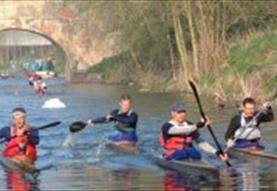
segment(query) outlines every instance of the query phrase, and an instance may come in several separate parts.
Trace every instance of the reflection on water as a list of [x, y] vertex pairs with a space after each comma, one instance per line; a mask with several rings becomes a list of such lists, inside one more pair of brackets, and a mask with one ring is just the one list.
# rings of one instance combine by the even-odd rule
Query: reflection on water
[[13, 171], [9, 171], [4, 174], [5, 180], [1, 186], [1, 190], [4, 189], [15, 191], [46, 190], [90, 190], [94, 191], [103, 190], [120, 190], [124, 191], [139, 190], [147, 190], [182, 191], [205, 190], [259, 190], [263, 188], [276, 188], [277, 185], [274, 179], [277, 174], [276, 173], [267, 173], [261, 174], [254, 169], [252, 170], [248, 169], [244, 171], [230, 174], [224, 174], [217, 180], [213, 180], [207, 181], [207, 179], [199, 177], [192, 177], [185, 174], [172, 171], [165, 171], [164, 173], [146, 170], [125, 169], [123, 170], [112, 170], [93, 167], [87, 168], [78, 168], [50, 170], [42, 172], [38, 180], [31, 180], [19, 172]]
[[[123, 190], [127, 191], [134, 190], [163, 190], [162, 185], [162, 176], [152, 171], [144, 170], [127, 169], [123, 170], [111, 170], [100, 168], [76, 168], [72, 169], [60, 169], [54, 173], [50, 171], [44, 173], [41, 177], [41, 179], [50, 174], [53, 174], [50, 179], [47, 177], [47, 181], [41, 182], [40, 187], [41, 189], [70, 190]], [[53, 181], [56, 182], [55, 185], [48, 184]]]
[[[152, 156], [160, 153], [160, 148], [158, 142], [158, 136], [160, 129], [160, 125], [168, 119], [168, 111], [172, 104], [181, 98], [174, 94], [140, 93], [134, 88], [119, 86], [97, 85], [65, 85], [59, 80], [49, 82], [49, 93], [42, 97], [36, 96], [25, 80], [19, 79], [12, 79], [8, 81], [0, 81], [0, 102], [1, 106], [0, 121], [1, 126], [9, 124], [11, 109], [19, 104], [27, 108], [28, 116], [28, 121], [36, 126], [59, 120], [64, 121], [61, 126], [51, 129], [47, 129], [40, 132], [41, 142], [38, 148], [39, 158], [36, 165], [40, 168], [53, 165], [56, 167], [42, 170], [37, 180], [33, 180], [17, 172], [6, 171], [0, 168], [0, 190], [127, 190], [165, 190], [174, 191], [197, 190], [259, 190], [264, 188], [273, 190], [277, 188], [276, 163], [262, 160], [243, 160], [239, 158], [230, 161], [234, 166], [233, 170], [226, 170], [224, 164], [214, 156], [203, 154], [209, 161], [222, 169], [220, 179], [210, 179], [206, 177], [191, 175], [189, 172], [185, 174], [165, 170], [160, 168], [152, 161]], [[139, 146], [143, 152], [139, 155], [131, 155], [122, 153], [107, 147], [103, 141], [106, 135], [110, 133], [110, 124], [98, 125], [85, 129], [69, 138], [68, 126], [72, 121], [85, 120], [90, 117], [103, 115], [117, 107], [118, 98], [123, 91], [130, 93], [134, 101], [134, 109], [141, 115], [138, 128]], [[223, 136], [230, 118], [235, 112], [234, 108], [220, 110], [211, 105], [209, 101], [203, 100], [205, 108], [215, 121], [214, 130], [222, 142]], [[264, 131], [264, 140], [269, 149], [276, 152], [276, 143], [273, 129], [277, 126], [276, 122], [268, 124]], [[45, 101], [57, 97], [67, 105], [66, 109], [51, 110], [41, 109], [42, 105]], [[199, 119], [199, 114], [193, 97], [187, 97], [186, 101], [190, 109], [189, 118], [195, 121]], [[202, 136], [210, 142], [211, 138], [207, 130], [202, 130]], [[73, 144], [65, 144], [68, 137]]]
[[6, 184], [2, 184], [7, 186], [5, 187], [7, 190], [16, 191], [26, 191], [35, 190], [39, 190], [37, 182], [37, 180], [32, 177], [28, 177], [19, 171], [13, 170], [5, 170], [4, 176], [6, 180]]

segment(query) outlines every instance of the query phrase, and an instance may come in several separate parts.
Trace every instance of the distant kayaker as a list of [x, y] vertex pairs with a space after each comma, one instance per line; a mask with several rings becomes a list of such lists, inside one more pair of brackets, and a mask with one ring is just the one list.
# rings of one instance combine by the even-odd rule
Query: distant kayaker
[[120, 97], [119, 106], [120, 108], [114, 110], [106, 116], [101, 118], [93, 119], [88, 120], [88, 124], [107, 123], [112, 122], [114, 123], [113, 127], [115, 131], [116, 132], [112, 135], [108, 136], [108, 140], [114, 143], [124, 143], [135, 144], [138, 140], [138, 138], [136, 132], [138, 117], [138, 116], [134, 110], [133, 112], [132, 105], [132, 101], [130, 96], [126, 94], [125, 94]]
[[50, 57], [47, 59], [46, 65], [47, 63], [47, 71], [54, 71], [55, 69], [55, 60]]
[[207, 142], [200, 138], [199, 129], [202, 128], [211, 123], [210, 119], [206, 116], [206, 121], [202, 119], [201, 121], [195, 124], [185, 119], [187, 118], [187, 111], [185, 103], [177, 103], [172, 107], [171, 112], [171, 119], [163, 125], [161, 129], [160, 140], [160, 145], [164, 148], [163, 157], [168, 160], [193, 159], [201, 159], [201, 153], [195, 148], [193, 143], [195, 143], [203, 150], [209, 153], [215, 154], [223, 160], [225, 161], [228, 160], [227, 154], [221, 155], [219, 151], [218, 151], [212, 146]]
[[39, 94], [45, 94], [47, 89], [47, 86], [45, 82], [43, 82], [41, 77], [39, 76], [40, 77], [33, 78], [29, 78], [29, 85], [33, 86], [36, 93]]
[[243, 106], [242, 111], [239, 111], [232, 119], [225, 135], [225, 138], [227, 142], [227, 147], [246, 148], [261, 149], [265, 148], [258, 142], [261, 138], [261, 133], [259, 127], [260, 123], [273, 121], [274, 117], [273, 110], [268, 102], [264, 103], [258, 116], [255, 117], [259, 111], [256, 110], [256, 104], [254, 99], [250, 97], [243, 99], [242, 106]]
[[25, 109], [21, 107], [16, 107], [12, 112], [12, 125], [10, 126], [3, 127], [0, 131], [0, 139], [5, 139], [7, 142], [4, 149], [2, 153], [4, 157], [21, 159], [28, 163], [33, 164], [37, 157], [36, 145], [39, 144], [39, 136], [38, 131], [29, 131], [30, 127], [27, 123], [26, 120], [26, 113]]

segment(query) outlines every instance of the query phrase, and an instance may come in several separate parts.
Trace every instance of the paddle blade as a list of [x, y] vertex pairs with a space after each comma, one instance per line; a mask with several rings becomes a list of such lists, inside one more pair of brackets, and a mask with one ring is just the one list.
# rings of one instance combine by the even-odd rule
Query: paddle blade
[[80, 131], [86, 127], [87, 125], [88, 124], [81, 121], [76, 121], [78, 122], [74, 122], [71, 124], [69, 130], [70, 128], [70, 132], [74, 133]]
[[203, 118], [205, 118], [205, 116], [202, 106], [198, 92], [196, 87], [194, 83], [190, 80], [189, 83], [193, 91], [193, 93], [196, 99], [196, 101], [198, 105], [200, 113]]

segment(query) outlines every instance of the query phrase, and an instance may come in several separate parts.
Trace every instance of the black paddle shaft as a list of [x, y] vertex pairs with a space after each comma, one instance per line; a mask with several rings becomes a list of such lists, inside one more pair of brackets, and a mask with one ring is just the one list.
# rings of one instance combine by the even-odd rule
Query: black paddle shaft
[[[49, 128], [57, 126], [61, 124], [61, 121], [57, 121], [55, 122], [41, 126], [36, 128], [32, 128], [27, 131], [26, 133], [32, 131], [36, 131]], [[1, 139], [0, 144], [1, 144], [7, 141], [6, 139], [2, 140]], [[12, 139], [16, 137], [17, 136], [14, 136], [10, 137], [10, 139]]]
[[[203, 110], [200, 100], [196, 87], [192, 81], [189, 81], [189, 83], [192, 89], [196, 99], [199, 109], [201, 115], [204, 120], [206, 120], [206, 116]], [[224, 153], [214, 133], [210, 125], [207, 125], [207, 127], [217, 147], [220, 153], [220, 154], [224, 155]], [[231, 167], [231, 165], [229, 161], [225, 161], [226, 165], [229, 167]]]
[[61, 124], [61, 121], [58, 121], [45, 125], [35, 128], [31, 128], [31, 131], [35, 131], [45, 129], [52, 127], [53, 127], [57, 126]]

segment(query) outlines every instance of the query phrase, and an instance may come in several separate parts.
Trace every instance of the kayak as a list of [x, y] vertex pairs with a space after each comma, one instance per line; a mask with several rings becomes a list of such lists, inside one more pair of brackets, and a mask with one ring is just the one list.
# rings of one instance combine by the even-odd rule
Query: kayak
[[34, 175], [38, 173], [39, 171], [40, 170], [36, 169], [35, 165], [27, 161], [26, 158], [13, 158], [1, 157], [0, 162], [3, 167], [7, 168], [7, 169], [20, 171], [20, 172], [29, 174]]
[[219, 169], [209, 164], [209, 163], [202, 159], [198, 160], [189, 159], [183, 160], [167, 160], [165, 159], [161, 156], [155, 156], [154, 159], [155, 162], [160, 166], [164, 168], [166, 168], [178, 171], [180, 172], [191, 173], [202, 175], [211, 175], [216, 176], [218, 177], [220, 172]]
[[272, 153], [265, 152], [264, 150], [248, 149], [231, 148], [230, 148], [228, 152], [229, 152], [229, 154], [238, 156], [239, 155], [243, 155], [262, 158], [268, 159], [277, 160], [277, 155], [276, 155]]
[[140, 154], [141, 151], [140, 150], [136, 144], [135, 143], [127, 142], [128, 141], [115, 142], [109, 141], [107, 144], [107, 146], [111, 148], [125, 153], [134, 154]]

